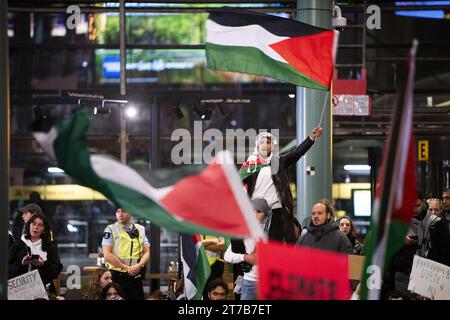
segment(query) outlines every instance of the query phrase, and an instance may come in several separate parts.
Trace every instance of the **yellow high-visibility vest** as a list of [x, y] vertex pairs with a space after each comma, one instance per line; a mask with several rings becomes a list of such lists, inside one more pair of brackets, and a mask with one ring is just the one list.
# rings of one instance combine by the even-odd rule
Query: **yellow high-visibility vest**
[[[112, 253], [123, 263], [130, 266], [139, 263], [141, 256], [142, 258], [144, 247], [144, 237], [145, 231], [144, 227], [136, 223], [135, 226], [139, 232], [139, 237], [132, 239], [128, 233], [124, 229], [119, 222], [114, 223], [107, 226], [111, 230], [111, 234], [113, 238], [113, 244]], [[126, 270], [112, 265], [106, 262], [106, 267], [111, 270], [115, 270], [121, 272], [126, 272]]]
[[[210, 267], [215, 261], [219, 260], [223, 261], [222, 257], [222, 253], [221, 251], [217, 252], [212, 251], [205, 249], [205, 250], [208, 260]], [[217, 236], [203, 235], [203, 239], [206, 240], [215, 240], [219, 238]]]

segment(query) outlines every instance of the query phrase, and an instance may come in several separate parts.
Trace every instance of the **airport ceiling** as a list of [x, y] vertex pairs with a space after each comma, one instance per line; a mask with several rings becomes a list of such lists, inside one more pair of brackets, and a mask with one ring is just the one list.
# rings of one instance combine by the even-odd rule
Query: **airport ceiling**
[[[333, 123], [336, 139], [380, 139], [387, 133], [391, 112], [395, 105], [395, 100], [397, 71], [406, 60], [409, 46], [413, 37], [419, 38], [420, 44], [417, 62], [415, 96], [415, 132], [417, 136], [450, 136], [450, 40], [448, 36], [450, 32], [450, 4], [446, 4], [432, 7], [446, 13], [447, 19], [429, 19], [394, 16], [395, 10], [399, 9], [398, 1], [369, 1], [380, 7], [383, 14], [383, 25], [381, 30], [366, 30], [366, 35], [364, 65], [367, 70], [368, 93], [372, 98], [372, 116], [366, 117], [336, 116]], [[349, 27], [341, 33], [341, 44], [339, 60], [341, 59], [342, 65], [352, 63], [358, 59], [357, 48], [362, 40], [360, 36], [355, 36], [354, 32], [358, 24], [355, 12], [361, 11], [361, 6], [365, 1], [337, 1], [349, 21]], [[80, 0], [76, 1], [62, 0], [57, 1], [43, 0], [36, 1], [24, 0], [8, 0], [9, 7], [16, 10], [57, 11], [70, 4], [76, 3], [89, 8], [100, 9], [90, 5], [96, 3], [120, 1], [98, 1]], [[297, 0], [281, 0], [277, 1], [261, 0], [256, 1], [228, 0], [208, 0], [200, 3], [235, 3], [248, 4], [261, 3], [274, 4], [274, 6], [264, 9], [255, 9], [266, 12], [281, 10], [293, 12], [297, 5]], [[134, 0], [126, 2], [145, 3], [200, 4], [197, 0], [148, 1]], [[425, 1], [417, 2], [411, 1], [401, 6], [401, 10], [419, 10], [430, 9], [430, 6], [422, 5]], [[168, 10], [162, 7], [141, 8], [138, 10]], [[198, 7], [189, 8], [178, 6], [179, 10], [203, 10]]]

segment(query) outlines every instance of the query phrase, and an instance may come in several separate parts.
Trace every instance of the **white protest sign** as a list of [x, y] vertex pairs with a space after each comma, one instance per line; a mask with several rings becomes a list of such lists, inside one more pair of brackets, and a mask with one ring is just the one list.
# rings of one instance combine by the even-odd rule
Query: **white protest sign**
[[33, 300], [41, 298], [48, 300], [48, 296], [38, 271], [34, 270], [32, 271], [14, 278], [8, 280], [8, 300]]
[[450, 268], [445, 265], [415, 255], [414, 258], [412, 269], [410, 276], [410, 281], [407, 289], [420, 295], [431, 299], [440, 300], [450, 300]]

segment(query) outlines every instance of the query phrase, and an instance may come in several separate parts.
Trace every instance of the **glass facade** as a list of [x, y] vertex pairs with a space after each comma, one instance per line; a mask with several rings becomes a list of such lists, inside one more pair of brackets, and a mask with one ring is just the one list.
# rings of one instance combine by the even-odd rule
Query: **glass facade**
[[[120, 105], [116, 103], [101, 104], [102, 99], [124, 99], [119, 95], [120, 69], [119, 32], [119, 16], [116, 4], [100, 4], [96, 12], [83, 13], [75, 29], [66, 28], [67, 15], [63, 13], [25, 12], [12, 11], [8, 15], [8, 34], [10, 42], [11, 131], [11, 225], [15, 224], [19, 218], [16, 210], [27, 202], [31, 191], [40, 192], [46, 214], [50, 217], [64, 265], [90, 266], [97, 263], [95, 256], [98, 252], [105, 226], [115, 221], [114, 204], [99, 195], [79, 193], [77, 197], [68, 193], [64, 186], [77, 185], [75, 181], [63, 173], [48, 172], [57, 165], [40, 150], [32, 137], [30, 128], [33, 120], [45, 115], [49, 121], [68, 117], [79, 108], [91, 109], [93, 116], [87, 139], [90, 152], [110, 155], [119, 159], [121, 146], [121, 120]], [[297, 124], [295, 86], [265, 77], [207, 69], [204, 50], [205, 38], [206, 7], [220, 7], [224, 4], [190, 5], [178, 4], [179, 12], [171, 11], [171, 5], [159, 4], [166, 12], [151, 11], [153, 4], [128, 4], [128, 8], [137, 9], [126, 14], [126, 100], [136, 108], [137, 116], [126, 119], [126, 150], [127, 164], [142, 171], [151, 167], [152, 151], [156, 138], [159, 146], [158, 160], [161, 167], [168, 168], [174, 166], [171, 156], [173, 149], [180, 141], [171, 137], [175, 129], [186, 129], [193, 137], [197, 122], [203, 132], [208, 129], [217, 129], [225, 135], [226, 130], [279, 129], [279, 149], [290, 146], [296, 138]], [[374, 124], [368, 117], [335, 117], [333, 149], [333, 195], [335, 207], [338, 212], [352, 216], [355, 209], [354, 190], [373, 190], [392, 109], [395, 104], [395, 95], [376, 91], [371, 92]], [[178, 234], [161, 229], [160, 238], [160, 252], [160, 273], [166, 273], [179, 258]], [[369, 87], [385, 89], [384, 85], [393, 85], [396, 69], [386, 65], [383, 60], [367, 65]], [[437, 105], [448, 106], [449, 93], [440, 91], [430, 101], [428, 92], [416, 94], [414, 105], [430, 109], [421, 111], [431, 117], [429, 110]], [[434, 77], [426, 76], [426, 65], [418, 65], [418, 73], [422, 78], [417, 84], [418, 89], [437, 88], [449, 80], [448, 75], [443, 75], [437, 85]], [[358, 58], [357, 49], [348, 47], [339, 51], [338, 62], [349, 64]], [[275, 8], [272, 13], [287, 17], [292, 16], [292, 8], [274, 4], [253, 4], [257, 8]], [[362, 41], [361, 36], [345, 33], [340, 41], [347, 45]], [[368, 217], [355, 217], [355, 222], [363, 236], [367, 231]], [[354, 79], [361, 79], [361, 72], [346, 68], [339, 76]], [[373, 169], [358, 172], [346, 170], [345, 165], [368, 165]], [[296, 187], [296, 168], [288, 170], [294, 197]], [[377, 56], [376, 42], [369, 40], [368, 59]], [[102, 96], [94, 99], [70, 97], [73, 92]], [[448, 174], [448, 157], [439, 154], [436, 161], [443, 161], [442, 170]], [[442, 125], [433, 117], [429, 125], [441, 126], [430, 130], [444, 130]], [[138, 220], [145, 228], [150, 239], [150, 221]], [[354, 23], [363, 23], [360, 15], [349, 16]], [[247, 144], [243, 151], [247, 156], [254, 147]], [[102, 107], [109, 112], [94, 114], [94, 109]], [[393, 13], [386, 13], [386, 23], [391, 24]], [[213, 142], [202, 139], [203, 150]], [[420, 168], [424, 180], [428, 164]], [[199, 109], [210, 114], [202, 120]], [[152, 128], [159, 125], [158, 135], [152, 134]], [[159, 113], [159, 119], [153, 119], [155, 107]], [[427, 185], [431, 194], [436, 188]]]

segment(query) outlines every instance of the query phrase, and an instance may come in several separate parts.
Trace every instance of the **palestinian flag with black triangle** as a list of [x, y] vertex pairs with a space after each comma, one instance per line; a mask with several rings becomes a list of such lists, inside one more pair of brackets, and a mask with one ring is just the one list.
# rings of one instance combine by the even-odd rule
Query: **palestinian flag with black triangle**
[[183, 265], [184, 291], [187, 300], [198, 300], [202, 299], [203, 292], [211, 273], [211, 269], [204, 246], [199, 235], [181, 234], [181, 258]]
[[87, 110], [79, 110], [70, 118], [58, 122], [47, 131], [36, 124], [33, 135], [44, 151], [57, 162], [58, 167], [75, 179], [82, 185], [99, 191], [118, 206], [139, 217], [172, 231], [194, 234], [211, 234], [244, 238], [259, 238], [263, 236], [259, 223], [255, 217], [252, 206], [243, 188], [229, 150], [217, 154], [214, 161], [206, 167], [199, 168], [190, 166], [160, 170], [147, 170], [144, 174], [140, 174], [135, 170], [106, 155], [90, 153], [87, 148], [86, 134], [90, 125], [91, 117]]
[[206, 39], [206, 48], [207, 66], [212, 69], [224, 70], [266, 76], [304, 87], [326, 90], [330, 88], [333, 73], [338, 37], [338, 31], [324, 29], [296, 21], [271, 15], [255, 13], [247, 11], [215, 10], [210, 12], [206, 25], [207, 34]]

